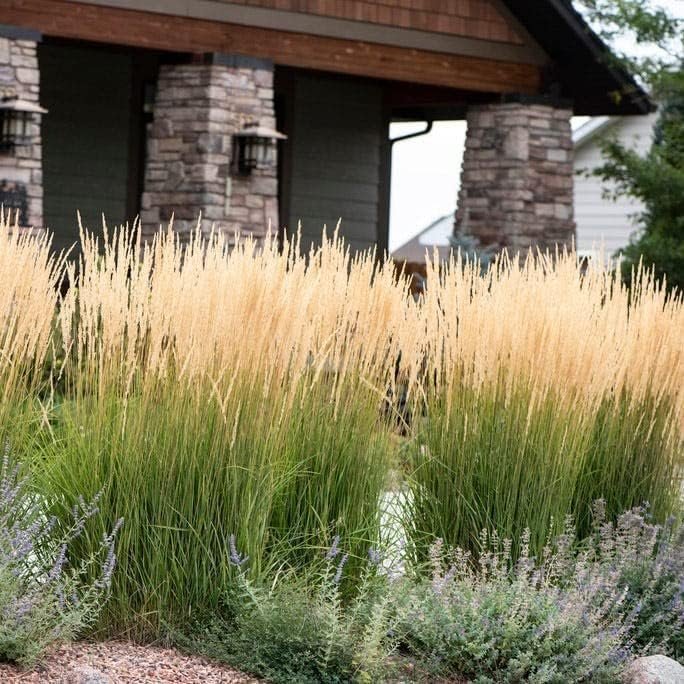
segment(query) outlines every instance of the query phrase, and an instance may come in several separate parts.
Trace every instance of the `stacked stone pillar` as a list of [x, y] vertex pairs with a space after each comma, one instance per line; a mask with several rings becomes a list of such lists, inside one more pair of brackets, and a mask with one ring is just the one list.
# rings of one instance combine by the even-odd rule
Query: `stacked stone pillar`
[[[30, 137], [30, 144], [16, 146], [13, 150], [5, 152], [0, 151], [0, 202], [11, 215], [11, 223], [14, 223], [19, 211], [18, 222], [21, 227], [43, 228], [42, 148], [40, 130], [40, 115], [34, 114], [27, 132]], [[20, 40], [0, 37], [0, 96], [14, 94], [20, 99], [39, 104], [39, 72], [37, 54], [37, 43], [32, 40]]]
[[469, 108], [467, 119], [467, 134], [454, 232], [457, 243], [487, 254], [495, 253], [504, 248], [513, 253], [533, 247], [554, 249], [556, 245], [570, 245], [575, 235], [573, 215], [573, 152], [570, 121], [571, 110], [542, 104], [506, 103]]
[[232, 168], [232, 135], [249, 122], [255, 121], [270, 128], [275, 128], [272, 65], [262, 63], [249, 67], [238, 61], [233, 65], [215, 62], [210, 64], [163, 65], [160, 70], [154, 106], [154, 118], [149, 130], [141, 216], [143, 236], [151, 235], [174, 216], [174, 228], [183, 236], [195, 228], [200, 211], [202, 216], [201, 228], [205, 232], [213, 227], [232, 237], [237, 232], [263, 237], [270, 223], [275, 231], [278, 227], [277, 168], [257, 169], [247, 176], [235, 175]]

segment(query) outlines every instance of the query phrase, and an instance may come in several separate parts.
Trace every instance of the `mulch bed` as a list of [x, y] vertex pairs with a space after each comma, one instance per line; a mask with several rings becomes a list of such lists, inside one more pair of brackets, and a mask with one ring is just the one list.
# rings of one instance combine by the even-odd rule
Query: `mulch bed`
[[154, 646], [142, 646], [126, 642], [111, 642], [97, 643], [82, 642], [60, 646], [49, 654], [38, 667], [30, 670], [23, 670], [11, 665], [0, 663], [0, 682], [40, 684], [90, 684], [155, 683], [194, 684], [198, 683], [219, 684], [242, 684], [259, 680], [199, 656], [188, 656], [174, 649]]

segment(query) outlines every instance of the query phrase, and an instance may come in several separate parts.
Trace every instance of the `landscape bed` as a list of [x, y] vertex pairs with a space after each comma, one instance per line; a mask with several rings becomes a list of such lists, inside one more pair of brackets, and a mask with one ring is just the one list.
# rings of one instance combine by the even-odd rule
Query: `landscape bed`
[[[336, 234], [305, 256], [294, 242], [241, 240], [236, 248], [224, 235], [196, 233], [183, 243], [171, 228], [143, 246], [132, 231], [116, 230], [98, 240], [84, 230], [75, 261], [51, 255], [49, 238], [11, 233], [5, 217], [0, 232], [0, 430], [7, 446], [0, 496], [0, 609], [7, 618], [0, 629], [0, 659], [31, 665], [49, 643], [77, 635], [172, 643], [275, 681], [390, 681], [411, 664], [413, 678], [460, 677], [475, 681], [616, 681], [636, 654], [662, 652], [682, 660], [684, 550], [680, 525], [684, 410], [684, 307], [678, 293], [668, 293], [644, 268], [626, 285], [602, 263], [581, 268], [572, 252], [501, 259], [487, 269], [459, 257], [446, 264], [428, 263], [427, 291], [414, 299], [403, 276], [370, 254], [350, 257]], [[392, 489], [391, 514], [382, 509]]]

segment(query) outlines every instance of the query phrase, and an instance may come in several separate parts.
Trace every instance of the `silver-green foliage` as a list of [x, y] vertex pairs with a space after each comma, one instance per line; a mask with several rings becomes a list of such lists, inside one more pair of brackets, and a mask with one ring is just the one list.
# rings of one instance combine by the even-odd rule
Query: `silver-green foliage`
[[[75, 565], [70, 564], [69, 547], [80, 536], [87, 521], [97, 514], [97, 499], [87, 503], [82, 499], [74, 506], [67, 528], [59, 529], [55, 519], [47, 519], [39, 496], [31, 491], [26, 480], [19, 477], [18, 468], [11, 465], [7, 450], [0, 464], [0, 661], [17, 662], [25, 666], [35, 663], [52, 644], [71, 639], [92, 623], [108, 593], [116, 561], [114, 545], [120, 522], [113, 531], [102, 538], [91, 556]], [[95, 581], [87, 582], [83, 577], [94, 568]]]
[[358, 579], [352, 582], [348, 570], [349, 554], [341, 550], [338, 536], [325, 556], [313, 565], [305, 575], [291, 573], [268, 584], [261, 579], [252, 580], [241, 555], [236, 553], [231, 556], [233, 564], [239, 567], [230, 590], [226, 594], [221, 617], [212, 616], [186, 645], [199, 649], [212, 656], [277, 683], [324, 684], [347, 682], [383, 682], [388, 671], [388, 657], [396, 645], [390, 635], [395, 614], [393, 606], [390, 576], [382, 569], [380, 554], [372, 549]]
[[684, 625], [684, 529], [671, 522], [663, 526], [652, 523], [646, 506], [623, 512], [614, 523], [607, 520], [604, 501], [595, 502], [590, 536], [578, 540], [573, 521], [566, 519], [563, 532], [548, 539], [540, 556], [532, 556], [529, 532], [524, 533], [516, 561], [512, 556], [512, 543], [493, 532], [480, 534], [481, 552], [474, 554], [436, 542], [431, 546], [429, 562], [409, 574], [398, 574], [373, 550], [359, 583], [351, 583], [345, 569], [347, 560], [336, 537], [326, 558], [308, 575], [287, 574], [267, 583], [250, 577], [249, 562], [233, 547], [230, 560], [237, 570], [221, 614], [199, 624], [189, 645], [275, 682], [368, 682], [429, 681], [441, 678], [479, 682], [619, 682], [625, 666], [637, 655], [659, 652], [682, 659], [682, 633]]
[[432, 546], [429, 565], [431, 577], [405, 586], [398, 594], [398, 628], [404, 647], [429, 675], [465, 677], [476, 682], [618, 682], [621, 670], [633, 655], [662, 651], [681, 658], [681, 634], [684, 623], [684, 588], [680, 582], [684, 570], [682, 533], [650, 523], [645, 508], [637, 508], [621, 514], [615, 524], [605, 521], [605, 505], [601, 500], [594, 505], [594, 526], [590, 537], [578, 543], [572, 522], [567, 519], [564, 532], [549, 541], [537, 559], [530, 554], [529, 533], [524, 534], [518, 560], [512, 560], [510, 540], [503, 541], [496, 535], [481, 535], [482, 552], [474, 557], [460, 549], [445, 551], [440, 541]]

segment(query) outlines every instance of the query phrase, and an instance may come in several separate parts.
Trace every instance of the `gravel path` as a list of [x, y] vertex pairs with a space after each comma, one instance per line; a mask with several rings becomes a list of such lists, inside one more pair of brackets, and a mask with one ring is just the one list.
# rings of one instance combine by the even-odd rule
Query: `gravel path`
[[0, 682], [30, 684], [81, 684], [158, 683], [191, 684], [199, 683], [216, 684], [242, 684], [258, 680], [224, 666], [201, 657], [184, 655], [177, 650], [152, 646], [141, 646], [125, 642], [83, 643], [63, 645], [51, 653], [39, 667], [28, 671], [22, 671], [12, 666], [0, 663]]

